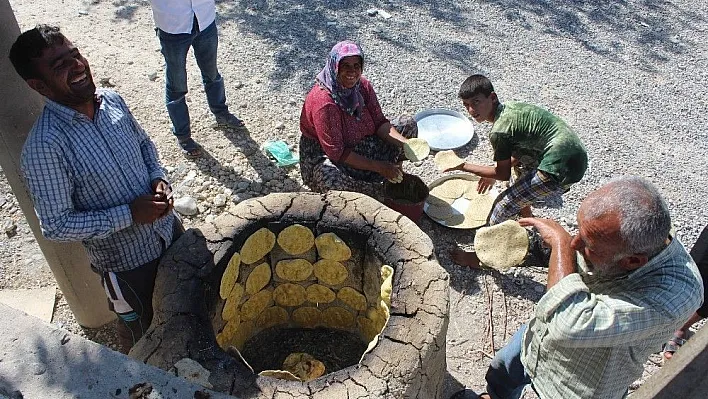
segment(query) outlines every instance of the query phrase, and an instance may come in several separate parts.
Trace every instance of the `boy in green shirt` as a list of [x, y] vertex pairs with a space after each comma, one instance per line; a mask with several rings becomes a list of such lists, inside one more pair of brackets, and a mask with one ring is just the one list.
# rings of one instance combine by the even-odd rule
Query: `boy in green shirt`
[[[488, 220], [489, 225], [495, 225], [518, 215], [525, 217], [531, 216], [531, 204], [553, 195], [559, 195], [568, 190], [572, 184], [580, 181], [586, 171], [588, 160], [586, 151], [580, 139], [564, 121], [546, 110], [531, 104], [512, 102], [501, 104], [490, 80], [482, 75], [471, 75], [461, 85], [459, 96], [470, 115], [478, 122], [493, 122], [489, 137], [494, 153], [495, 166], [484, 166], [467, 162], [451, 170], [461, 170], [479, 175], [478, 192], [483, 193], [492, 187], [496, 180], [510, 180], [513, 166], [519, 176], [511, 180], [511, 184], [497, 199]], [[477, 266], [479, 262], [474, 252], [454, 250], [453, 261], [464, 266]]]

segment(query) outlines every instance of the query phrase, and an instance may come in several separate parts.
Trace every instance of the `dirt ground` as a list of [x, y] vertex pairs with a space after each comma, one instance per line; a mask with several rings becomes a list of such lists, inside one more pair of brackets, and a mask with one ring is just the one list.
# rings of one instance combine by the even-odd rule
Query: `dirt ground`
[[[195, 182], [184, 192], [199, 200], [199, 215], [185, 218], [186, 227], [197, 227], [206, 219], [216, 217], [222, 210], [214, 201], [217, 195], [224, 194], [234, 202], [270, 192], [303, 190], [298, 168], [278, 168], [259, 148], [267, 140], [284, 139], [295, 151], [299, 135], [298, 118], [306, 85], [300, 79], [270, 79], [293, 70], [275, 70], [271, 59], [283, 56], [281, 49], [239, 25], [258, 12], [257, 8], [240, 7], [234, 2], [218, 1], [220, 13], [225, 16], [219, 26], [221, 39], [220, 58], [222, 73], [227, 80], [227, 92], [231, 109], [247, 122], [247, 132], [215, 130], [200, 87], [198, 71], [191, 56], [188, 64], [193, 134], [206, 150], [206, 156], [196, 162], [183, 158], [174, 142], [164, 104], [164, 68], [158, 40], [154, 37], [152, 19], [147, 1], [11, 0], [21, 30], [40, 22], [59, 24], [91, 63], [96, 85], [114, 88], [123, 96], [139, 121], [155, 142], [168, 175], [174, 181], [186, 180], [190, 175]], [[447, 342], [448, 390], [450, 394], [463, 385], [480, 392], [484, 390], [484, 376], [491, 357], [533, 313], [534, 307], [545, 291], [546, 271], [542, 266], [515, 267], [506, 273], [462, 270], [451, 262], [448, 251], [457, 245], [470, 245], [470, 231], [447, 229], [424, 216], [419, 227], [433, 239], [440, 264], [450, 273], [450, 319]], [[0, 289], [11, 289], [56, 286], [55, 281], [4, 176], [0, 174], [0, 222], [5, 227], [0, 233]], [[112, 326], [94, 330], [84, 329], [77, 325], [61, 293], [58, 289], [53, 323], [95, 341], [115, 348]], [[488, 159], [489, 147], [481, 128], [474, 140], [459, 151], [470, 159]], [[575, 227], [573, 216], [580, 195], [590, 189], [583, 185], [570, 199], [570, 204], [561, 221], [572, 233]], [[421, 175], [427, 183], [439, 176], [429, 160], [422, 164], [406, 165], [407, 171]], [[647, 361], [644, 374], [631, 388], [637, 388], [664, 363], [657, 353]], [[385, 99], [396, 111], [403, 107], [394, 85]], [[538, 215], [560, 217], [558, 213], [545, 213], [542, 209]], [[453, 93], [445, 93], [451, 103], [456, 100]], [[320, 58], [306, 60], [311, 64], [320, 64]], [[238, 45], [243, 41], [253, 41], [249, 46]], [[424, 58], [422, 69], [432, 61]], [[5, 234], [4, 229], [14, 230], [14, 234]]]

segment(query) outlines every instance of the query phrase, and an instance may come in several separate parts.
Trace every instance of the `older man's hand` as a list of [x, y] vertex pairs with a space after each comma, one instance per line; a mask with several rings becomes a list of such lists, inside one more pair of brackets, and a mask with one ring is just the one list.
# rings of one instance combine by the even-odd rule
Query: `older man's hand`
[[559, 224], [555, 220], [536, 218], [523, 218], [518, 221], [523, 227], [535, 227], [544, 242], [552, 248], [560, 246], [567, 246], [569, 247], [573, 237]]

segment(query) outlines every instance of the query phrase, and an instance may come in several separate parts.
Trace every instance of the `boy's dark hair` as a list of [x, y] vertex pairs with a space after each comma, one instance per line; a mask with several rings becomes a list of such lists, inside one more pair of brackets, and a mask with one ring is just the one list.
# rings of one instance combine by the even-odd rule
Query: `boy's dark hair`
[[463, 82], [461, 86], [458, 94], [459, 98], [464, 100], [469, 99], [473, 97], [478, 94], [482, 94], [486, 97], [490, 95], [495, 90], [490, 80], [486, 77], [482, 75], [477, 74], [469, 77]]
[[35, 78], [40, 78], [33, 64], [33, 59], [40, 58], [44, 50], [55, 45], [60, 45], [64, 43], [65, 37], [60, 31], [60, 27], [43, 24], [39, 24], [34, 28], [24, 32], [20, 35], [11, 47], [9, 57], [17, 73], [25, 80]]

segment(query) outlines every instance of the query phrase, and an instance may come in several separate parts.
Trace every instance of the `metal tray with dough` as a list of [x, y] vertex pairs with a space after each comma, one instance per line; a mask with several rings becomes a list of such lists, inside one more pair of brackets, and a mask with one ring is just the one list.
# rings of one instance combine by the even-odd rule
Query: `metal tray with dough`
[[414, 117], [418, 125], [418, 137], [427, 141], [431, 149], [437, 151], [454, 149], [459, 148], [467, 144], [474, 137], [474, 128], [469, 119], [459, 112], [445, 109], [436, 108], [419, 112]]
[[[461, 179], [468, 180], [472, 182], [476, 182], [480, 179], [476, 175], [464, 173], [459, 173], [441, 177], [431, 182], [428, 186], [431, 191], [436, 187], [448, 180], [455, 179]], [[441, 220], [431, 216], [428, 212], [429, 204], [427, 200], [424, 204], [424, 211], [430, 219], [443, 226], [456, 229], [473, 229], [481, 226], [473, 227], [468, 227], [460, 225], [447, 225], [445, 220]], [[457, 212], [464, 215], [470, 203], [468, 199], [462, 197], [455, 200], [451, 205]], [[500, 191], [495, 184], [495, 186], [485, 194], [495, 198], [499, 195]]]

